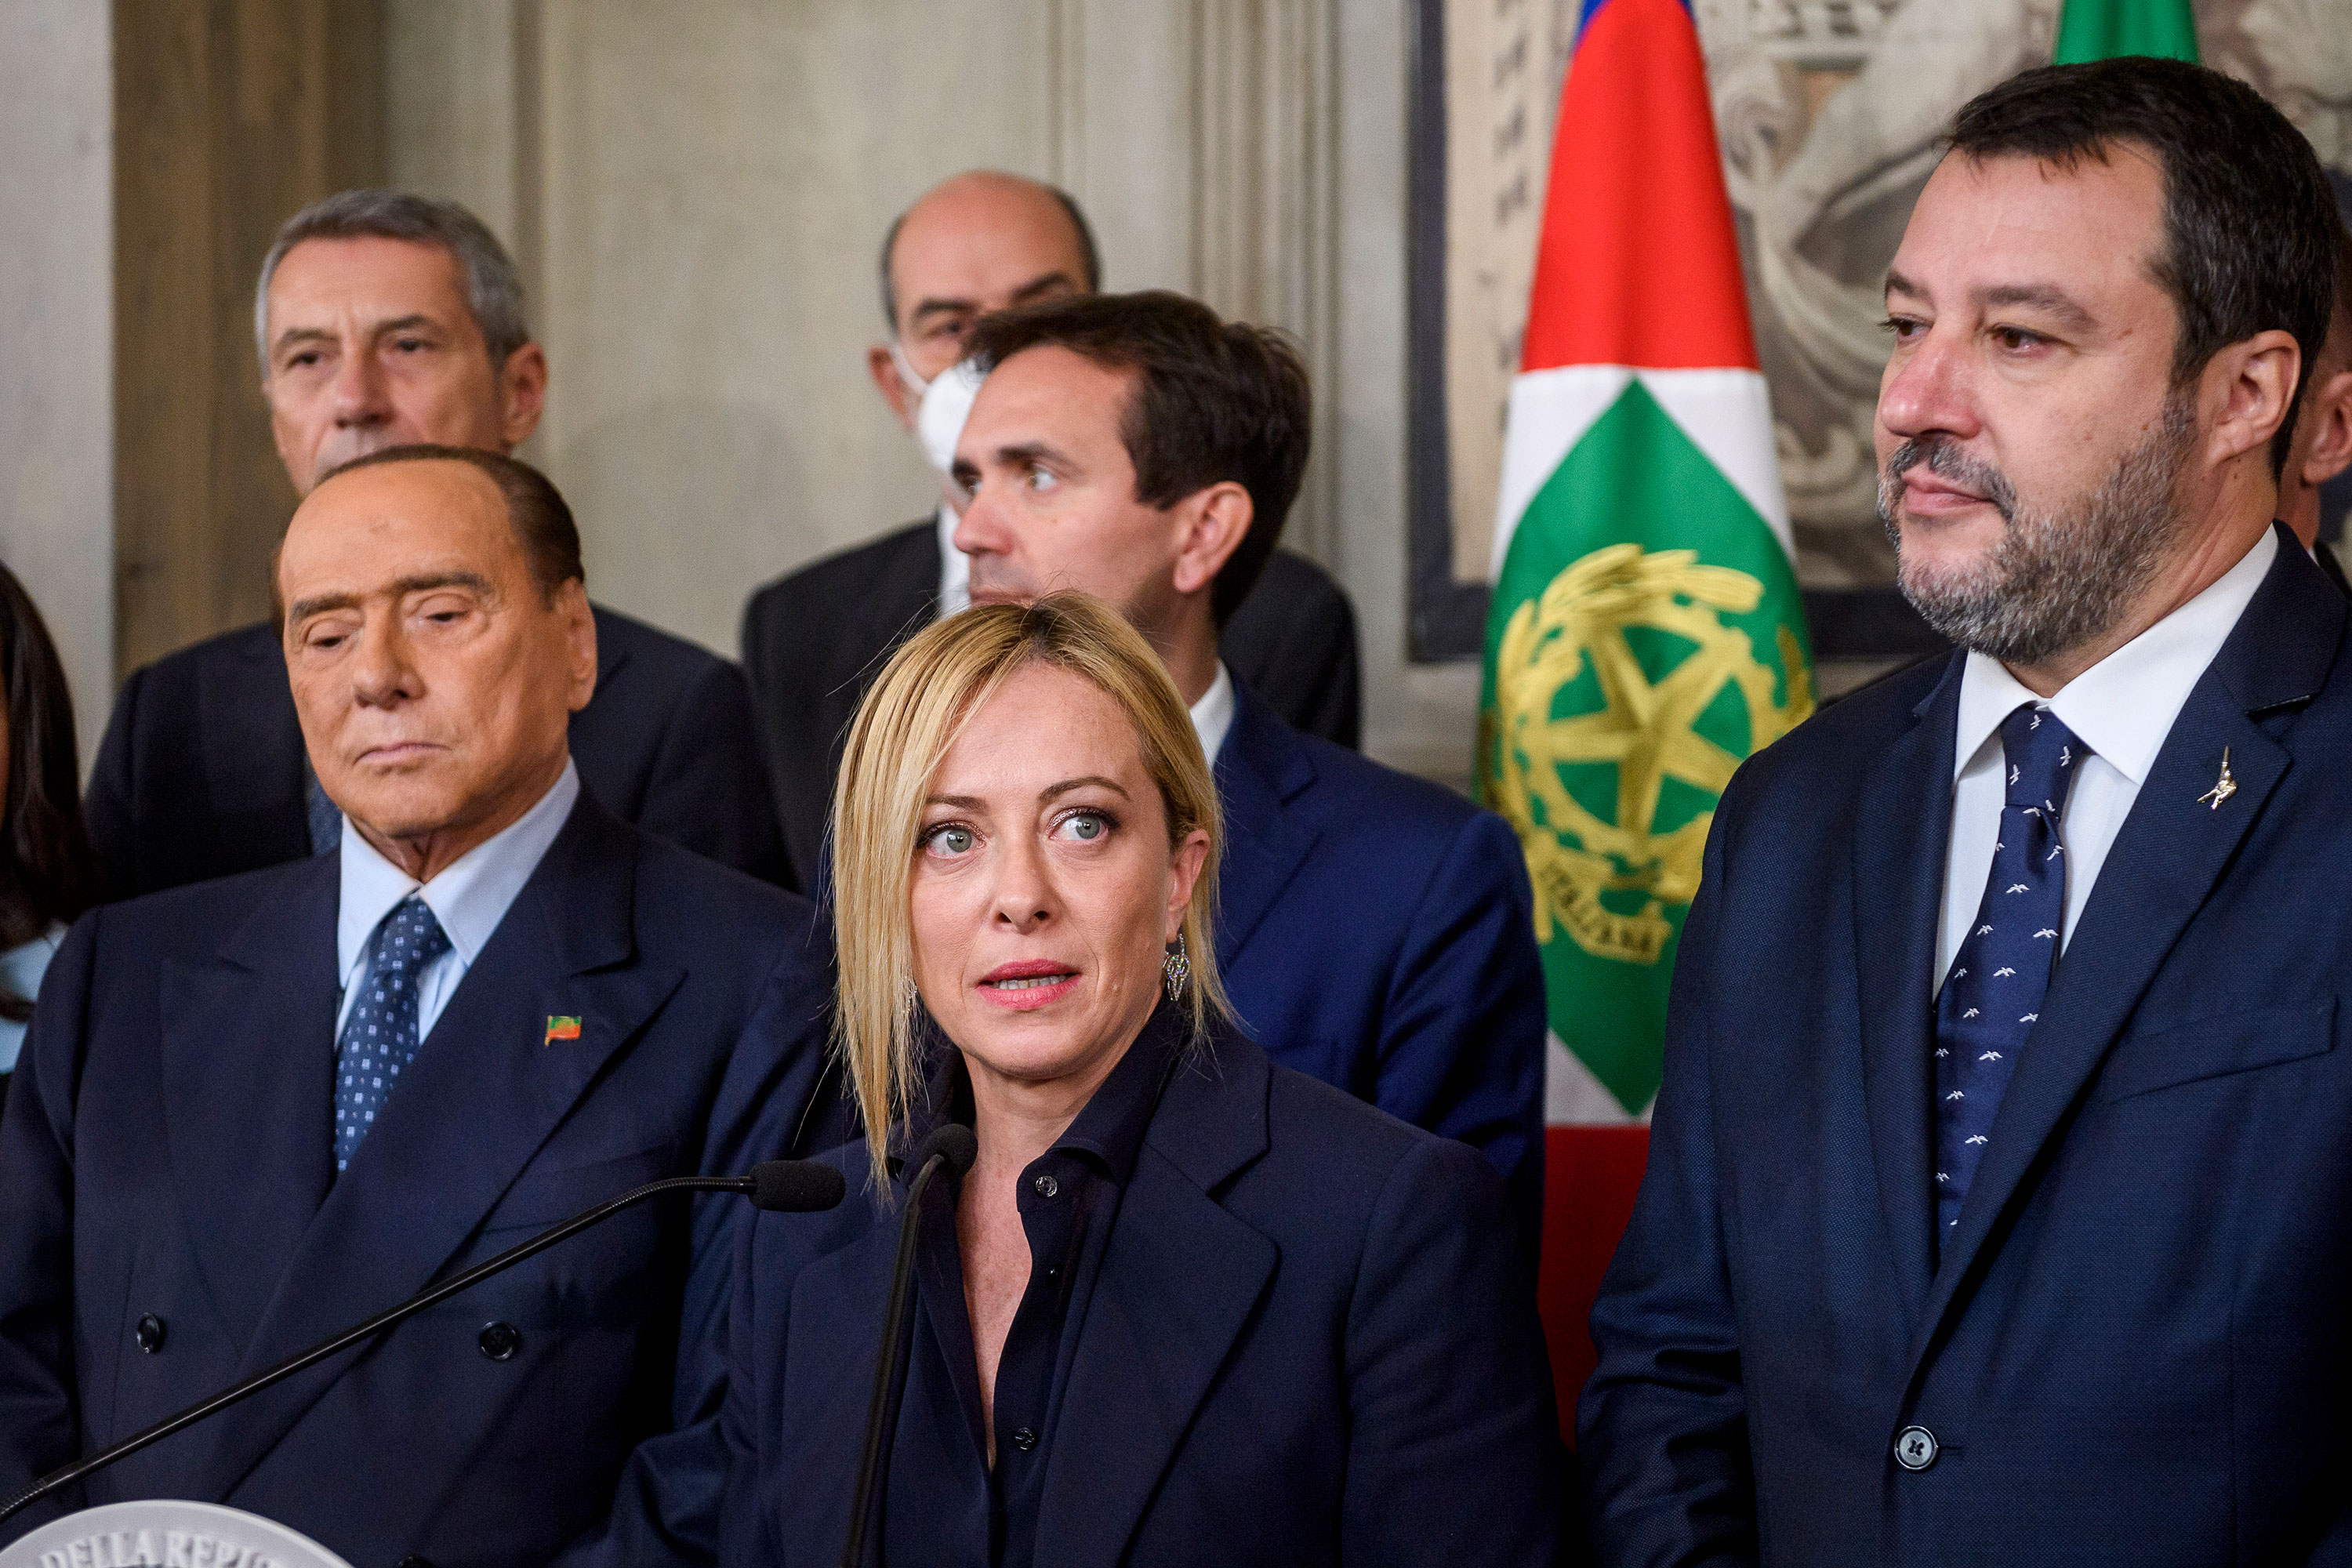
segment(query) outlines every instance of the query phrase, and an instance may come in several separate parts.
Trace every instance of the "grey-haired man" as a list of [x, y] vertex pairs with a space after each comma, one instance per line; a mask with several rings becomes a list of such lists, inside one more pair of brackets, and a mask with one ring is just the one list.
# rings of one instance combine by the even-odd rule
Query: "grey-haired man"
[[[255, 297], [257, 343], [276, 447], [298, 496], [342, 462], [389, 446], [428, 442], [509, 453], [536, 428], [548, 390], [548, 360], [528, 327], [516, 265], [486, 226], [457, 204], [390, 191], [355, 189], [319, 201], [287, 222], [262, 266]], [[341, 824], [308, 770], [277, 631], [256, 624], [197, 643], [132, 674], [119, 695], [89, 786], [87, 815], [113, 897], [148, 892], [295, 859], [332, 847]], [[656, 836], [770, 880], [787, 877], [745, 679], [732, 663], [600, 605], [594, 611], [601, 675], [592, 701], [571, 719], [571, 749], [586, 788], [613, 814]]]

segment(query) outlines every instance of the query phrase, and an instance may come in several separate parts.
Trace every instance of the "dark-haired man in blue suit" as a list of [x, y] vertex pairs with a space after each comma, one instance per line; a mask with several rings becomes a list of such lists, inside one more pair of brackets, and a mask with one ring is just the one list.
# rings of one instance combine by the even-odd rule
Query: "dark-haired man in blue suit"
[[1481, 1148], [1505, 1176], [1531, 1243], [1541, 1195], [1541, 1107], [1545, 1016], [1528, 879], [1516, 838], [1501, 820], [1446, 791], [1294, 730], [1237, 681], [1217, 655], [1217, 631], [1272, 552], [1304, 470], [1309, 433], [1306, 370], [1284, 340], [1170, 293], [1069, 299], [984, 319], [972, 329], [968, 350], [989, 373], [957, 449], [956, 478], [970, 497], [954, 542], [970, 558], [973, 601], [1025, 600], [1055, 587], [1086, 588], [1120, 605], [1166, 658], [1213, 767], [1227, 820], [1218, 952], [1244, 1026], [1290, 1066], [1354, 1093], [1404, 1120]]
[[1876, 413], [1883, 498], [1907, 596], [1959, 650], [1849, 698], [1752, 759], [1723, 796], [1679, 959], [1647, 1175], [1591, 1318], [1601, 1363], [1581, 1397], [1579, 1443], [1599, 1560], [1613, 1563], [2333, 1563], [2352, 1562], [2352, 1068], [2344, 985], [2352, 967], [2352, 676], [2345, 600], [2273, 514], [2290, 415], [2328, 323], [2337, 220], [2310, 145], [2248, 87], [2200, 67], [2137, 58], [2024, 73], [1964, 107], [1885, 279], [1893, 347]]
[[[104, 907], [78, 922], [53, 966], [0, 1128], [0, 1495], [110, 1443], [592, 1205], [657, 1177], [737, 1172], [785, 1144], [815, 1082], [830, 1006], [829, 968], [806, 902], [626, 826], [586, 788], [567, 748], [567, 719], [596, 689], [598, 644], [569, 510], [544, 479], [512, 459], [468, 448], [404, 447], [358, 458], [315, 489], [292, 521], [277, 571], [285, 657], [312, 768], [343, 818], [337, 852]], [[532, 1568], [590, 1547], [614, 1563], [643, 1560], [622, 1468], [643, 1440], [714, 1421], [724, 1392], [723, 1323], [740, 1200], [717, 1196], [636, 1208], [94, 1478], [68, 1504], [161, 1495], [225, 1502], [281, 1520], [356, 1563]], [[680, 1475], [674, 1462], [662, 1479], [680, 1529], [717, 1507], [718, 1475]]]

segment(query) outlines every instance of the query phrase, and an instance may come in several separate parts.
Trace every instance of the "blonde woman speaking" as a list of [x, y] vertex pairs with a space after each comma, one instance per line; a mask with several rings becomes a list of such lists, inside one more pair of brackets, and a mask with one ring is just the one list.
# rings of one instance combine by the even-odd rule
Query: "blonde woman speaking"
[[1482, 1157], [1271, 1062], [1227, 1018], [1211, 935], [1220, 825], [1213, 784], [1180, 696], [1144, 639], [1098, 600], [1061, 595], [971, 611], [930, 626], [897, 653], [856, 714], [837, 789], [834, 857], [841, 968], [840, 1047], [872, 1136], [835, 1155], [866, 1187], [832, 1215], [761, 1215], [738, 1264], [726, 1431], [730, 1460], [722, 1559], [735, 1564], [842, 1562], [914, 1161], [951, 1123], [977, 1137], [968, 1173], [935, 1162], [912, 1210], [911, 1298], [863, 1537], [862, 1560], [915, 1563], [1548, 1563], [1559, 1513], [1554, 1417], [1542, 1342], [1500, 1182]]

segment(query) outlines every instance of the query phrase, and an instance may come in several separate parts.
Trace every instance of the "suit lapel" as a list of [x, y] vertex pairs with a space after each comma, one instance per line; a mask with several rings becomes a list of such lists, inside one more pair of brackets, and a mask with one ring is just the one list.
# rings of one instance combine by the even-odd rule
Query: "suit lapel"
[[1954, 655], [1943, 679], [1915, 712], [1916, 721], [1869, 768], [1860, 793], [1854, 830], [1852, 902], [1862, 1029], [1862, 1067], [1879, 1189], [1906, 1311], [1916, 1313], [1930, 1282], [1933, 1227], [1930, 1073], [1934, 965], [1951, 818], [1956, 718], [1965, 656]]
[[[584, 793], [571, 819], [462, 981], [346, 1172], [327, 1194], [247, 1350], [240, 1371], [248, 1374], [420, 1289], [445, 1271], [476, 1228], [615, 1053], [634, 1039], [684, 979], [682, 972], [635, 963], [632, 909], [635, 855], [632, 840]], [[367, 1351], [340, 1358], [260, 1397], [243, 1421], [215, 1423], [214, 1476], [224, 1496]], [[548, 1017], [579, 1016], [578, 1040], [547, 1042]]]
[[[2112, 847], [2056, 971], [1993, 1123], [1985, 1153], [1938, 1266], [1924, 1326], [1931, 1331], [1945, 1312], [1991, 1231], [2131, 1015], [2167, 954], [2229, 864], [2291, 758], [2242, 713], [2210, 670], [2181, 710]], [[2217, 811], [2195, 798], [2214, 783], [2225, 745], [2239, 791]]]
[[[2119, 831], [2058, 967], [1989, 1135], [1987, 1150], [1938, 1267], [1915, 1347], [1915, 1367], [1926, 1353], [2002, 1217], [2036, 1173], [2044, 1153], [2183, 931], [2225, 872], [2293, 759], [2268, 730], [2284, 731], [2287, 712], [2312, 699], [2329, 677], [2347, 616], [2345, 600], [2282, 528], [2279, 555], [2240, 621], [2184, 704]], [[2237, 791], [2217, 806], [2199, 798], [2214, 785], [2225, 750]]]
[[265, 842], [247, 844], [236, 864], [257, 867], [308, 856], [310, 852], [302, 737], [281, 650], [269, 628], [262, 626], [211, 650], [198, 668], [198, 710], [204, 715], [202, 763], [209, 796], [216, 809], [235, 820], [238, 834], [260, 837]]
[[1231, 964], [1311, 850], [1319, 834], [1297, 819], [1291, 805], [1316, 782], [1314, 764], [1297, 736], [1237, 680], [1234, 717], [1213, 770], [1225, 816], [1226, 844], [1221, 863], [1218, 948], [1221, 963]]
[[339, 876], [334, 858], [321, 857], [289, 867], [266, 886], [254, 911], [209, 964], [167, 963], [159, 977], [161, 1060], [167, 1145], [174, 1189], [211, 1297], [237, 1343], [249, 1343], [273, 1289], [285, 1274], [327, 1192], [331, 1172], [332, 1036], [338, 991], [334, 936]]
[[1121, 1203], [1072, 1363], [1040, 1504], [1040, 1559], [1075, 1565], [1118, 1562], [1197, 1410], [1273, 1277], [1280, 1257], [1272, 1240], [1224, 1210], [1210, 1193], [1266, 1148], [1265, 1109], [1271, 1073], [1265, 1055], [1245, 1042], [1220, 1041], [1213, 1058], [1187, 1064], [1169, 1085]]
[[[766, 1441], [788, 1456], [796, 1540], [815, 1561], [837, 1561], [845, 1546], [850, 1509], [894, 1267], [902, 1207], [893, 1205], [856, 1240], [806, 1265], [793, 1282], [785, 1322], [820, 1325], [807, 1331], [810, 1342], [827, 1340], [824, 1353], [788, 1357], [777, 1373], [783, 1380]], [[851, 1167], [852, 1204], [868, 1201], [857, 1186], [861, 1172]], [[869, 1533], [868, 1561], [880, 1558], [879, 1542]], [[908, 1425], [902, 1414], [899, 1428], [902, 1445]], [[909, 1375], [903, 1371], [898, 1387], [902, 1394]], [[896, 1196], [903, 1204], [906, 1185], [900, 1183]]]
[[[935, 520], [911, 525], [885, 540], [869, 592], [864, 598], [840, 607], [839, 628], [828, 647], [826, 665], [813, 672], [792, 674], [825, 683], [814, 706], [818, 733], [805, 738], [808, 744], [824, 748], [827, 762], [821, 779], [804, 769], [782, 769], [803, 794], [799, 810], [787, 812], [791, 855], [813, 899], [823, 908], [831, 902], [830, 816], [832, 789], [845, 759], [848, 730], [867, 689], [898, 648], [938, 617], [940, 563]], [[832, 606], [811, 606], [813, 613], [830, 613]]]
[[856, 607], [855, 629], [845, 633], [846, 677], [826, 693], [827, 742], [839, 752], [850, 720], [867, 689], [896, 649], [938, 617], [941, 566], [935, 519], [908, 526], [891, 540], [868, 594]]

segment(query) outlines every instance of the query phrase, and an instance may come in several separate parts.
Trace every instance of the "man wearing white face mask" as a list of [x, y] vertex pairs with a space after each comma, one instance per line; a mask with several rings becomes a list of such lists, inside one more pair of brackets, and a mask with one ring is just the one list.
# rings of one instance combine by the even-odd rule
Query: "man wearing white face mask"
[[[1099, 255], [1084, 216], [1066, 193], [1019, 176], [981, 170], [954, 176], [923, 195], [892, 224], [882, 247], [879, 280], [889, 338], [867, 350], [867, 373], [901, 426], [919, 441], [941, 483], [938, 512], [765, 585], [748, 603], [741, 633], [743, 661], [764, 726], [784, 837], [799, 886], [814, 888], [843, 732], [866, 687], [898, 645], [931, 620], [968, 605], [968, 561], [952, 544], [956, 496], [946, 474], [978, 381], [958, 367], [966, 331], [989, 311], [1097, 291]], [[1221, 633], [1220, 652], [1235, 677], [1293, 727], [1353, 747], [1361, 725], [1353, 608], [1329, 574], [1300, 555], [1279, 550]]]

